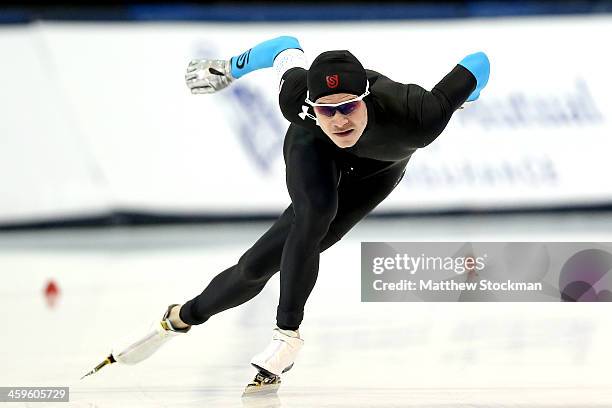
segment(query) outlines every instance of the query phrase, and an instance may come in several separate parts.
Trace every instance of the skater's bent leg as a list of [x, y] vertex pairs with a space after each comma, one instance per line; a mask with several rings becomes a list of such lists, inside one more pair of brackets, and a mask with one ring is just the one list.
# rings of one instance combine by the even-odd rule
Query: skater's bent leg
[[339, 173], [335, 162], [314, 144], [309, 146], [301, 145], [289, 152], [287, 171], [287, 184], [295, 215], [291, 229], [286, 240], [281, 259], [280, 296], [277, 312], [277, 326], [282, 329], [296, 330], [302, 320], [305, 303], [315, 284], [318, 273], [320, 246], [322, 240], [326, 235], [338, 209], [338, 194], [337, 189]]
[[296, 212], [295, 222], [286, 242], [281, 261], [281, 286], [279, 304], [277, 311], [277, 326], [282, 329], [291, 330], [297, 330], [303, 318], [303, 311], [306, 301], [314, 286], [318, 275], [320, 243], [325, 236], [336, 213], [336, 201], [331, 201], [315, 209], [311, 207], [302, 212]]
[[[277, 325], [282, 329], [297, 330], [303, 318], [303, 311], [306, 301], [312, 290], [318, 274], [319, 253], [330, 247], [339, 240], [355, 225], [369, 213], [392, 192], [402, 177], [406, 163], [399, 163], [397, 166], [374, 176], [353, 182], [340, 183], [337, 192], [337, 202], [336, 207], [328, 203], [329, 207], [326, 212], [321, 210], [321, 215], [311, 228], [319, 230], [299, 235], [299, 231], [307, 231], [307, 227], [298, 228], [303, 225], [300, 220], [308, 222], [312, 217], [296, 215], [295, 224], [288, 238], [281, 266], [281, 299], [277, 315]], [[314, 254], [310, 252], [316, 243], [318, 250]], [[320, 233], [325, 230], [324, 238], [318, 238]], [[304, 261], [301, 267], [297, 263], [300, 258]], [[292, 244], [291, 240], [297, 241]], [[310, 257], [305, 256], [310, 253]]]
[[246, 302], [261, 292], [268, 280], [279, 270], [283, 248], [291, 227], [294, 215], [293, 208], [290, 206], [264, 235], [241, 257], [237, 264], [216, 275], [202, 293], [184, 304], [180, 310], [180, 318], [185, 324], [194, 325], [203, 323], [213, 315]]

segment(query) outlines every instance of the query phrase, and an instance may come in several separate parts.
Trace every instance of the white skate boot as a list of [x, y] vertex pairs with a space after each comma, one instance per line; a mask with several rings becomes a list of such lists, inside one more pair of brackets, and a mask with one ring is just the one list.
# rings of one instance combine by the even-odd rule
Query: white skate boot
[[276, 392], [280, 385], [280, 375], [290, 370], [293, 365], [298, 353], [304, 344], [304, 340], [300, 338], [299, 331], [283, 330], [277, 327], [273, 331], [273, 337], [271, 342], [266, 349], [252, 358], [251, 363], [258, 371], [253, 381], [247, 385], [243, 395], [255, 393], [259, 394], [263, 393]]
[[167, 309], [161, 320], [152, 323], [148, 333], [137, 341], [133, 341], [113, 348], [110, 355], [101, 363], [88, 373], [81, 378], [83, 378], [96, 372], [106, 365], [118, 362], [124, 364], [131, 365], [139, 363], [149, 357], [170, 339], [178, 335], [187, 333], [191, 328], [191, 326], [183, 329], [175, 329], [168, 318], [173, 307], [177, 306], [177, 304], [171, 304]]

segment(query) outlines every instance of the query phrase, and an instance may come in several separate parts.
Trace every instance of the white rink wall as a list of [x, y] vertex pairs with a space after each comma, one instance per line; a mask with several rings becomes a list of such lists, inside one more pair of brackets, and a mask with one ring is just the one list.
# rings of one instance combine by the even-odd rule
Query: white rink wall
[[511, 18], [476, 20], [275, 24], [185, 23], [47, 23], [0, 27], [0, 200], [0, 224], [109, 214], [114, 210], [177, 214], [237, 215], [280, 212], [288, 203], [281, 148], [287, 123], [277, 108], [277, 83], [271, 70], [252, 73], [217, 95], [191, 95], [183, 82], [184, 69], [192, 58], [227, 58], [278, 34], [298, 37], [310, 60], [326, 49], [350, 49], [367, 66], [403, 83], [416, 83], [430, 89], [466, 54], [483, 49], [491, 58], [491, 79], [480, 100], [457, 113], [439, 140], [414, 155], [403, 182], [377, 212], [601, 205], [612, 202], [612, 185], [602, 178], [610, 172], [612, 86], [609, 81], [612, 57], [601, 49], [601, 38], [612, 38], [612, 17]]

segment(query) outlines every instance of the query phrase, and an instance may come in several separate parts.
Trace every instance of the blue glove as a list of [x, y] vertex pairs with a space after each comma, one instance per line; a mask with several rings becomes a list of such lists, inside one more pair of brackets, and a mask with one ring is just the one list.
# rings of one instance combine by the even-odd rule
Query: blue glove
[[467, 56], [458, 63], [470, 71], [475, 76], [477, 83], [475, 90], [470, 95], [467, 100], [467, 103], [478, 99], [480, 92], [488, 83], [490, 72], [490, 64], [488, 58], [484, 52], [477, 52]]

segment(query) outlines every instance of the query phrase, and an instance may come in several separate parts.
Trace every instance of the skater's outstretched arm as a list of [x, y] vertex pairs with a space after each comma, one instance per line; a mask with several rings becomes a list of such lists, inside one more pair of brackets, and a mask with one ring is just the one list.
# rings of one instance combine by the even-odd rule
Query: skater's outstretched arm
[[411, 136], [414, 140], [415, 147], [422, 147], [426, 146], [435, 140], [445, 128], [453, 113], [465, 102], [470, 102], [478, 99], [481, 91], [486, 85], [489, 79], [490, 65], [487, 56], [482, 51], [467, 56], [429, 92], [417, 85], [411, 84], [407, 85], [406, 111]]
[[199, 59], [191, 61], [188, 66], [185, 78], [187, 85], [193, 94], [214, 93], [228, 86], [235, 80], [249, 73], [259, 69], [274, 67], [279, 80], [288, 69], [296, 67], [307, 67], [306, 60], [297, 38], [287, 36], [281, 36], [263, 42], [244, 52], [227, 60], [221, 60]]

